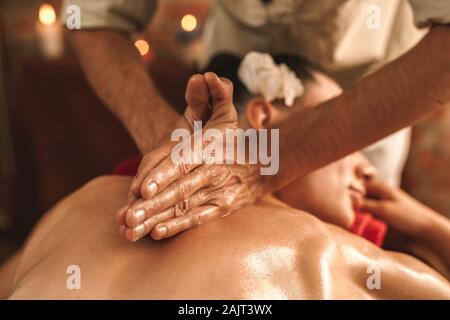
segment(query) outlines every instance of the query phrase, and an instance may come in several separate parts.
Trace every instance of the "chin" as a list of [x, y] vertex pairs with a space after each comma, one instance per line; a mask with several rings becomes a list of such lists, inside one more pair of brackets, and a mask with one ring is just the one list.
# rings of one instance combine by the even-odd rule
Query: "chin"
[[327, 208], [314, 208], [316, 209], [308, 208], [300, 209], [306, 211], [315, 216], [321, 220], [325, 222], [349, 230], [353, 225], [356, 217], [355, 213], [353, 209], [346, 206], [333, 206], [333, 209]]
[[356, 216], [354, 211], [353, 208], [349, 209], [350, 208], [343, 208], [340, 210], [336, 210], [336, 211], [332, 217], [332, 221], [329, 222], [333, 224], [334, 224], [345, 229], [349, 229], [353, 226]]
[[354, 211], [353, 208], [349, 209], [347, 214], [345, 216], [343, 223], [343, 227], [346, 229], [350, 229], [353, 225], [355, 221], [356, 217], [355, 211]]

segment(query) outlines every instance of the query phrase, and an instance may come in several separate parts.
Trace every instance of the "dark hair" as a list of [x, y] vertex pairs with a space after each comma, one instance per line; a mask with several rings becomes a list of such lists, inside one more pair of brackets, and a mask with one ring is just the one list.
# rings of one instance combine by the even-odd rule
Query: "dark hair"
[[[213, 57], [203, 72], [214, 72], [220, 77], [225, 77], [232, 81], [234, 88], [233, 100], [237, 109], [238, 113], [240, 113], [248, 102], [253, 96], [247, 89], [245, 85], [240, 81], [237, 73], [242, 60], [242, 58], [232, 54], [226, 53], [222, 53]], [[272, 56], [276, 64], [286, 64], [296, 75], [299, 78], [305, 83], [313, 80], [313, 76], [311, 72], [312, 66], [310, 63], [303, 59], [296, 56], [283, 54], [273, 55]]]

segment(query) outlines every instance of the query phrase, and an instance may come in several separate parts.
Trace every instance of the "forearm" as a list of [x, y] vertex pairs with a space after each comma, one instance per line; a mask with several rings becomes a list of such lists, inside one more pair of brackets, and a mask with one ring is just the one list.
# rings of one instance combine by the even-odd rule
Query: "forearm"
[[148, 73], [137, 51], [126, 35], [112, 31], [72, 31], [68, 34], [90, 84], [99, 97], [110, 110], [118, 117], [128, 130], [141, 152], [145, 153], [151, 150], [155, 145], [173, 126], [179, 117], [176, 113], [159, 94]]
[[450, 101], [450, 31], [450, 27], [440, 27], [432, 30], [419, 45], [403, 56], [362, 81], [357, 85], [340, 96], [322, 105], [294, 116], [280, 126], [280, 170], [277, 176], [269, 178], [270, 189], [276, 190], [298, 177], [360, 149], [402, 128], [413, 124]]
[[450, 221], [445, 217], [438, 214], [439, 213], [432, 212], [430, 215], [429, 224], [425, 227], [423, 231], [418, 237], [420, 239], [419, 243], [421, 243], [438, 257], [446, 269], [446, 274], [450, 276]]

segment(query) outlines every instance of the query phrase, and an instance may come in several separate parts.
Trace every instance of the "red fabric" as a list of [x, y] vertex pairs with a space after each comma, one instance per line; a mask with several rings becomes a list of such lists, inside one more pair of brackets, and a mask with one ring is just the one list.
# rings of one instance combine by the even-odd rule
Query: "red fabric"
[[387, 225], [384, 221], [374, 218], [371, 214], [361, 212], [357, 212], [354, 224], [350, 229], [351, 232], [357, 235], [361, 236], [370, 241], [376, 245], [382, 247], [387, 231]]
[[[375, 218], [370, 214], [361, 212], [357, 212], [354, 224], [350, 229], [351, 232], [364, 238], [370, 241], [376, 245], [381, 247], [383, 245], [385, 236], [387, 232], [387, 224], [380, 220]], [[142, 158], [141, 156], [138, 156], [124, 161], [117, 166], [114, 171], [114, 174], [118, 175], [131, 176], [135, 176]]]
[[129, 176], [135, 176], [137, 173], [138, 168], [142, 159], [142, 157], [140, 156], [136, 156], [136, 157], [129, 159], [126, 160], [122, 162], [115, 168], [113, 173], [116, 175]]

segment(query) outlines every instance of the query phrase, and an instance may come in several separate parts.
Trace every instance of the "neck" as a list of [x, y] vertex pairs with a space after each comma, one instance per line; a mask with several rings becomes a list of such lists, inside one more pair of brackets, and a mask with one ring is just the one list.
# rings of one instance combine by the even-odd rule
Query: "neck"
[[291, 207], [284, 202], [280, 200], [273, 194], [270, 193], [263, 196], [263, 197], [256, 202], [256, 204], [265, 204], [278, 206], [286, 208], [290, 208]]

